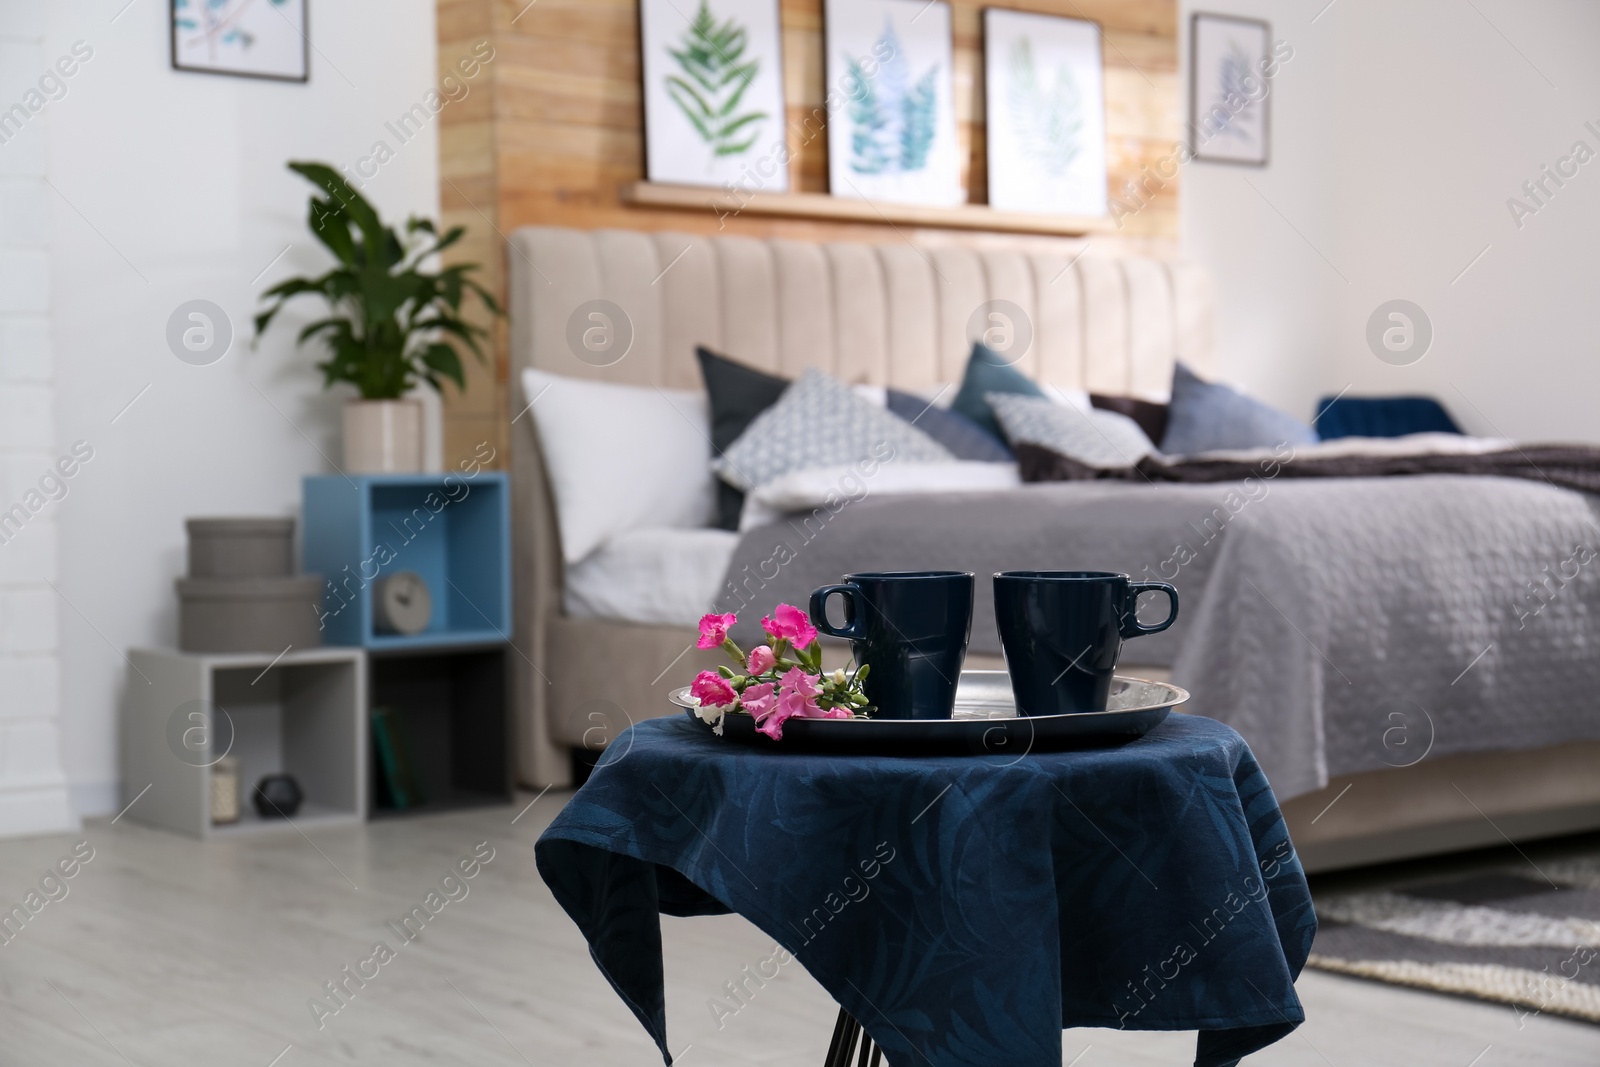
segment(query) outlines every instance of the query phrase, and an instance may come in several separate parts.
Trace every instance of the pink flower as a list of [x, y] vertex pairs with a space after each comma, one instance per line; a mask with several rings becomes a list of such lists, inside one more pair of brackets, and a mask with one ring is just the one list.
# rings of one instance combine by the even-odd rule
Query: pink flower
[[842, 708], [833, 708], [829, 709], [819, 709], [818, 713], [812, 717], [827, 719], [849, 719], [853, 717], [851, 713], [847, 710]]
[[779, 604], [771, 617], [764, 617], [761, 621], [764, 630], [775, 639], [787, 639], [796, 649], [806, 649], [817, 639], [817, 631], [804, 611], [794, 606], [786, 604]]
[[719, 614], [709, 613], [702, 616], [699, 622], [700, 635], [697, 644], [698, 648], [704, 650], [719, 648], [725, 642], [729, 630], [737, 621], [737, 614]]
[[691, 687], [691, 694], [699, 700], [703, 706], [730, 706], [737, 702], [738, 696], [730, 684], [717, 673], [710, 671], [702, 671], [695, 679]]
[[799, 666], [791, 668], [780, 677], [780, 685], [808, 700], [820, 696], [822, 689], [818, 676], [811, 674]]
[[760, 645], [753, 649], [750, 654], [747, 665], [749, 675], [754, 676], [761, 675], [772, 669], [776, 662], [776, 657], [769, 645]]
[[822, 691], [817, 679], [799, 667], [793, 667], [780, 678], [779, 707], [786, 717], [821, 717], [821, 711], [816, 699]]
[[740, 698], [742, 706], [759, 723], [773, 713], [778, 703], [775, 683], [762, 683], [747, 686]]
[[775, 701], [772, 710], [757, 723], [756, 729], [774, 740], [781, 741], [783, 734], [783, 724], [794, 715]]

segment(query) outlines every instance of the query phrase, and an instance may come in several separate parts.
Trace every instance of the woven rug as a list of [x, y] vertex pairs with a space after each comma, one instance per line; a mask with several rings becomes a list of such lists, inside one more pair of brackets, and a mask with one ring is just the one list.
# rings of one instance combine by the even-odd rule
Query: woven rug
[[1600, 1024], [1600, 853], [1572, 857], [1515, 857], [1470, 871], [1403, 879], [1390, 886], [1313, 889], [1320, 927], [1307, 965], [1322, 970], [1512, 1005], [1520, 1015], [1548, 1013]]

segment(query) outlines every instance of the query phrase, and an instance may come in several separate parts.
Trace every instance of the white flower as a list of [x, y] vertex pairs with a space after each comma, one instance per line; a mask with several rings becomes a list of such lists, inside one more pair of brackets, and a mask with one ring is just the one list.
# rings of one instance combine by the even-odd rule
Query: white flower
[[709, 706], [701, 704], [693, 709], [693, 714], [704, 722], [715, 725], [717, 734], [721, 733], [721, 721], [726, 710], [725, 706]]

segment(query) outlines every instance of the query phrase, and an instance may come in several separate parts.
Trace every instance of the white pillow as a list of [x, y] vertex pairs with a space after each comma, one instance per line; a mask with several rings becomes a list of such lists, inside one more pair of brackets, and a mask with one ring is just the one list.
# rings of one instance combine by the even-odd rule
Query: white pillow
[[523, 371], [523, 389], [539, 439], [556, 504], [564, 560], [575, 564], [616, 534], [644, 526], [686, 528], [709, 526], [714, 513], [715, 480], [706, 466], [711, 455], [709, 405], [704, 393], [615, 384], [556, 376], [530, 368]]
[[872, 496], [897, 495], [930, 495], [978, 491], [1000, 491], [1022, 485], [1017, 464], [971, 461], [928, 463], [902, 463], [891, 461], [880, 464], [858, 464], [806, 469], [788, 473], [756, 488], [746, 498], [740, 521], [741, 531], [770, 522], [788, 513], [813, 511], [825, 507], [833, 514], [843, 509], [846, 501], [854, 502]]

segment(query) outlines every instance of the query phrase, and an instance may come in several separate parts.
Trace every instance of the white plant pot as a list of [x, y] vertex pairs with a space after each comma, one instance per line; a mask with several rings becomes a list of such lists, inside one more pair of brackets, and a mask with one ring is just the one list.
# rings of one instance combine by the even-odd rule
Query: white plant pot
[[343, 415], [344, 445], [344, 471], [348, 474], [414, 473], [424, 470], [423, 404], [416, 400], [354, 400], [346, 403]]

